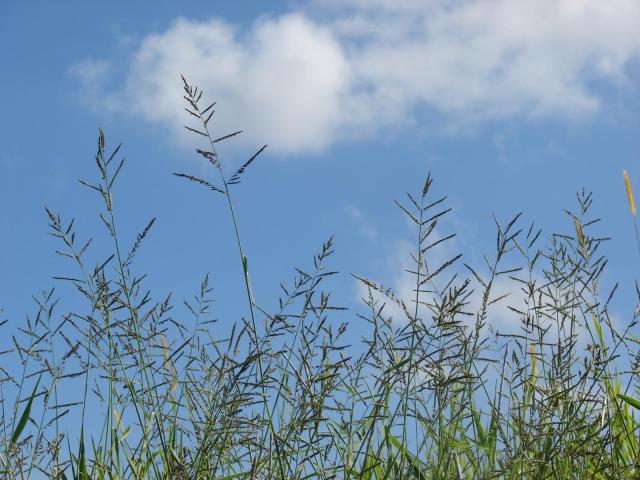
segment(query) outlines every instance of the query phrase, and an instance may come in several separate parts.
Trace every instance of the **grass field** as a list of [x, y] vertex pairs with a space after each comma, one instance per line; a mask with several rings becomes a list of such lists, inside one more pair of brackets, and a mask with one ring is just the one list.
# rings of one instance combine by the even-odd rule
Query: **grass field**
[[[597, 232], [599, 225], [590, 215], [591, 194], [579, 191], [576, 206], [567, 211], [567, 232], [548, 235], [517, 217], [505, 222], [496, 221], [496, 247], [479, 271], [466, 265], [459, 254], [433, 265], [430, 252], [453, 237], [436, 235], [437, 227], [449, 210], [445, 197], [438, 197], [431, 177], [397, 206], [416, 228], [412, 258], [413, 299], [402, 299], [378, 283], [361, 277], [367, 314], [352, 318], [367, 325], [367, 337], [353, 336], [340, 307], [333, 304], [325, 280], [336, 273], [331, 268], [332, 240], [326, 241], [307, 267], [283, 288], [279, 311], [267, 311], [254, 300], [247, 258], [233, 201], [233, 186], [240, 182], [261, 150], [230, 176], [216, 153], [216, 144], [234, 136], [212, 137], [207, 126], [213, 112], [202, 92], [184, 80], [187, 129], [209, 146], [197, 151], [213, 174], [206, 178], [179, 171], [176, 175], [205, 189], [228, 206], [230, 224], [220, 226], [237, 240], [238, 267], [243, 271], [245, 298], [237, 307], [241, 319], [221, 338], [212, 313], [213, 293], [207, 276], [188, 308], [193, 317], [183, 324], [171, 316], [172, 300], [154, 301], [144, 286], [144, 276], [132, 274], [135, 258], [155, 220], [151, 220], [132, 246], [122, 244], [117, 224], [118, 199], [112, 195], [113, 185], [124, 172], [118, 149], [110, 149], [100, 131], [96, 157], [97, 177], [81, 183], [104, 201], [101, 214], [110, 248], [96, 265], [88, 265], [84, 255], [92, 247], [67, 219], [47, 209], [51, 231], [74, 273], [57, 281], [72, 285], [83, 311], [60, 313], [53, 290], [38, 297], [39, 310], [15, 332], [6, 332], [1, 361], [0, 471], [2, 478], [108, 479], [295, 478], [420, 479], [559, 478], [640, 479], [636, 378], [639, 361], [636, 316], [621, 323], [611, 317], [608, 306], [616, 290], [602, 291], [599, 280], [608, 263], [599, 250], [607, 238]], [[512, 332], [490, 333], [492, 310], [503, 301], [520, 323]], [[507, 278], [521, 289], [515, 302], [494, 292], [494, 285]], [[630, 181], [624, 174], [632, 215], [636, 213]], [[8, 371], [10, 355], [19, 369]], [[71, 390], [81, 398], [67, 402]]]

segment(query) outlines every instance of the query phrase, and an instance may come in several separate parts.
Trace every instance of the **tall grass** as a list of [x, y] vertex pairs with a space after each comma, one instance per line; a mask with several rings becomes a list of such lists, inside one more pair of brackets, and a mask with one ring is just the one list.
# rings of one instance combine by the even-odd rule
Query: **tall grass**
[[[50, 231], [60, 245], [56, 253], [69, 260], [69, 274], [55, 278], [71, 285], [79, 298], [77, 311], [62, 312], [54, 289], [35, 297], [36, 311], [10, 336], [11, 344], [1, 355], [0, 474], [7, 479], [38, 478], [70, 479], [329, 478], [385, 479], [566, 478], [630, 479], [639, 477], [636, 377], [640, 355], [633, 332], [640, 310], [623, 326], [612, 319], [608, 308], [618, 286], [604, 291], [600, 280], [608, 262], [599, 252], [606, 238], [594, 232], [598, 220], [590, 217], [591, 194], [579, 192], [575, 210], [567, 210], [568, 232], [546, 235], [533, 224], [524, 226], [520, 214], [506, 222], [496, 221], [496, 249], [478, 269], [463, 262], [461, 253], [434, 264], [432, 251], [448, 243], [455, 236], [439, 233], [448, 212], [446, 197], [435, 196], [432, 177], [397, 206], [415, 227], [414, 251], [408, 273], [413, 279], [412, 298], [401, 298], [382, 285], [357, 275], [365, 293], [362, 311], [351, 313], [333, 303], [325, 281], [338, 272], [331, 270], [332, 239], [325, 241], [307, 269], [299, 268], [290, 283], [283, 286], [278, 311], [268, 311], [255, 301], [250, 278], [250, 256], [242, 244], [240, 217], [234, 208], [233, 191], [264, 147], [228, 177], [215, 146], [241, 132], [215, 137], [209, 128], [214, 106], [203, 103], [203, 93], [183, 79], [189, 131], [207, 146], [195, 150], [211, 167], [212, 179], [179, 172], [175, 175], [209, 190], [227, 206], [246, 295], [237, 307], [240, 321], [213, 329], [212, 288], [206, 275], [192, 301], [184, 303], [189, 316], [173, 314], [171, 297], [155, 300], [134, 268], [135, 257], [156, 219], [150, 219], [129, 247], [122, 240], [113, 188], [123, 168], [118, 146], [109, 152], [102, 130], [98, 138], [95, 181], [80, 181], [102, 200], [101, 218], [110, 244], [108, 251], [93, 253], [91, 239], [81, 240], [74, 223], [47, 209]], [[497, 305], [507, 303], [516, 326], [512, 332], [500, 332], [493, 326]], [[518, 288], [513, 297], [497, 294], [494, 287], [507, 279]], [[369, 334], [355, 342], [345, 318]]]

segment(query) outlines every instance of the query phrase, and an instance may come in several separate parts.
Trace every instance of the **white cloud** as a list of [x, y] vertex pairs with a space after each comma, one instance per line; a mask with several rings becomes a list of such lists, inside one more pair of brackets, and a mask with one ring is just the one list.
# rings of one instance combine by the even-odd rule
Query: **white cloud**
[[[146, 37], [132, 58], [125, 85], [119, 92], [127, 112], [148, 121], [165, 125], [177, 133], [188, 120], [185, 112], [180, 74], [185, 74], [192, 83], [201, 87], [211, 98], [219, 101], [215, 118], [222, 134], [241, 129], [247, 132], [244, 139], [256, 144], [268, 143], [274, 149], [282, 152], [317, 151], [330, 144], [339, 132], [342, 107], [341, 97], [349, 84], [350, 67], [338, 42], [327, 29], [298, 14], [290, 14], [279, 18], [258, 21], [246, 35], [241, 35], [235, 28], [220, 20], [200, 22], [179, 18], [164, 32]], [[84, 79], [91, 78], [92, 63], [73, 67]]]
[[[529, 281], [527, 273], [523, 271], [512, 276], [502, 275], [494, 278], [490, 292], [486, 319], [482, 334], [486, 337], [491, 337], [495, 334], [521, 334], [523, 318], [521, 312], [528, 313], [537, 318], [538, 325], [543, 329], [547, 329], [546, 342], [557, 341], [559, 328], [563, 330], [563, 337], [569, 335], [569, 323], [560, 326], [557, 322], [544, 315], [553, 315], [553, 308], [549, 306], [541, 309], [538, 304], [540, 289], [547, 283], [540, 272], [534, 272], [530, 280], [534, 282], [535, 292], [534, 299], [529, 296], [528, 285], [522, 281]], [[402, 301], [410, 313], [414, 315], [416, 292], [416, 276], [406, 271], [416, 269], [410, 255], [416, 249], [411, 243], [403, 240], [397, 240], [392, 243], [388, 252], [387, 263], [388, 280], [374, 283], [389, 289], [397, 300]], [[477, 313], [481, 311], [484, 289], [462, 265], [461, 260], [436, 279], [435, 283], [440, 288], [449, 281], [454, 273], [458, 274], [458, 287], [466, 277], [471, 281], [470, 292], [464, 311], [473, 315], [459, 315], [457, 320], [469, 328], [474, 328]], [[372, 293], [379, 309], [384, 303], [383, 316], [398, 324], [405, 324], [408, 320], [406, 313], [391, 297], [375, 289]], [[456, 246], [442, 243], [427, 256], [427, 263], [432, 271], [457, 254]], [[581, 349], [588, 344], [589, 331], [577, 316], [577, 325], [578, 344]], [[369, 290], [366, 284], [356, 279], [355, 291], [358, 299], [369, 299]], [[427, 325], [431, 324], [432, 313], [425, 305], [419, 305], [418, 314]], [[421, 293], [421, 301], [433, 304], [437, 300], [434, 294]], [[442, 238], [437, 233], [434, 238]]]
[[379, 234], [378, 230], [374, 227], [366, 217], [364, 213], [357, 207], [353, 205], [347, 205], [345, 208], [346, 213], [347, 213], [353, 222], [358, 231], [365, 237], [370, 240], [375, 240], [379, 239]]
[[[507, 334], [520, 333], [522, 315], [509, 307], [514, 307], [517, 311], [533, 313], [540, 289], [547, 283], [541, 271], [532, 272], [530, 280], [526, 270], [506, 275], [499, 275], [494, 278], [490, 292], [484, 334], [498, 333]], [[397, 238], [389, 242], [383, 255], [385, 265], [382, 279], [373, 279], [377, 284], [390, 289], [396, 299], [402, 301], [412, 315], [416, 306], [416, 276], [408, 271], [416, 271], [414, 258], [417, 254], [415, 243]], [[459, 279], [453, 284], [459, 287], [466, 278], [470, 280], [468, 302], [464, 311], [473, 315], [460, 315], [457, 319], [470, 328], [475, 325], [476, 315], [481, 309], [484, 292], [483, 287], [464, 266], [462, 262], [474, 263], [468, 258], [463, 257], [434, 279], [434, 284], [440, 289], [450, 281], [453, 275], [457, 274]], [[440, 243], [426, 251], [425, 261], [430, 271], [434, 271], [460, 253], [469, 242], [466, 233]], [[408, 321], [404, 310], [388, 296], [381, 292], [374, 290], [373, 295], [379, 307], [385, 304], [384, 315], [400, 325]], [[433, 230], [428, 243], [433, 243], [446, 236], [452, 223], [460, 234], [466, 230], [464, 223], [451, 214], [444, 222], [447, 233], [443, 233], [441, 224]], [[356, 298], [365, 300], [369, 297], [368, 286], [356, 279]], [[550, 319], [539, 317], [540, 326], [546, 328], [551, 326], [548, 339], [557, 338], [557, 325], [553, 325]], [[523, 260], [516, 258], [503, 259], [500, 269], [507, 270], [523, 265]], [[432, 312], [421, 304], [418, 309], [418, 314], [428, 326], [431, 321]], [[482, 267], [485, 261], [479, 260], [479, 266], [474, 267], [486, 283], [489, 279], [489, 274]], [[536, 294], [535, 299], [529, 298], [527, 286], [523, 281], [530, 281], [535, 283]], [[433, 304], [437, 300], [434, 293], [421, 293], [421, 301]], [[423, 285], [422, 289], [433, 289], [428, 285]]]
[[470, 122], [516, 115], [535, 116], [546, 114], [558, 114], [573, 117], [591, 113], [599, 108], [601, 100], [588, 84], [596, 78], [623, 79], [625, 66], [640, 55], [640, 31], [636, 27], [640, 19], [640, 4], [632, 0], [601, 2], [594, 0], [563, 0], [551, 2], [544, 0], [481, 0], [461, 2], [433, 2], [425, 9], [416, 9], [403, 18], [411, 17], [412, 23], [401, 27], [407, 35], [391, 37], [389, 41], [376, 35], [375, 22], [380, 20], [379, 11], [364, 14], [370, 21], [371, 33], [353, 61], [359, 76], [367, 80], [375, 91], [382, 92], [407, 108], [422, 104], [443, 112], [456, 122]]
[[[306, 13], [294, 13], [258, 21], [245, 33], [221, 20], [175, 20], [166, 31], [146, 37], [132, 57], [124, 85], [111, 94], [110, 102], [145, 120], [177, 129], [185, 122], [178, 74], [184, 73], [220, 102], [218, 120], [223, 130], [245, 129], [245, 140], [252, 144], [269, 143], [273, 150], [283, 153], [318, 152], [345, 138], [361, 137], [414, 122], [417, 108], [441, 113], [446, 125], [469, 127], [487, 120], [557, 116], [577, 120], [599, 111], [606, 97], [594, 84], [628, 88], [627, 67], [640, 58], [640, 3], [635, 0], [530, 0], [386, 1], [335, 0], [311, 4]], [[87, 61], [72, 68], [85, 85], [96, 86], [105, 64]], [[87, 94], [100, 97], [97, 90]]]
[[[389, 245], [385, 262], [385, 269], [390, 278], [379, 283], [375, 280], [377, 284], [389, 288], [397, 300], [402, 301], [412, 315], [416, 306], [415, 300], [416, 296], [416, 276], [407, 271], [415, 271], [415, 262], [412, 257], [416, 255], [416, 246], [409, 241], [396, 239]], [[453, 257], [457, 253], [448, 242], [443, 242], [426, 251], [426, 261], [432, 271], [436, 269]], [[378, 307], [385, 305], [383, 312], [384, 316], [391, 317], [395, 322], [402, 323], [407, 321], [406, 315], [402, 308], [386, 295], [377, 291], [372, 291], [373, 298], [379, 303]], [[356, 279], [356, 294], [358, 299], [367, 299], [369, 294], [367, 285]], [[429, 324], [430, 313], [424, 306], [420, 306], [417, 313]], [[432, 234], [432, 243], [443, 237], [436, 227]], [[421, 293], [422, 301], [430, 297]], [[449, 278], [451, 274], [445, 273], [444, 275]], [[437, 284], [441, 283], [439, 278]]]
[[104, 108], [108, 111], [115, 111], [120, 110], [120, 94], [108, 91], [107, 86], [108, 80], [113, 76], [115, 68], [113, 64], [104, 60], [96, 60], [88, 58], [71, 66], [69, 70], [69, 74], [78, 81], [81, 87], [76, 93], [82, 102], [92, 107]]

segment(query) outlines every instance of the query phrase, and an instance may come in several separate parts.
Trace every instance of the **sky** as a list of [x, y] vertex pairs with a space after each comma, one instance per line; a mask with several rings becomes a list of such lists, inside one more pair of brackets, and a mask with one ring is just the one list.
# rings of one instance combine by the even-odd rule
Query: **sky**
[[[269, 145], [233, 191], [257, 302], [268, 309], [275, 308], [280, 282], [290, 283], [296, 266], [307, 270], [323, 241], [334, 235], [335, 252], [327, 267], [341, 272], [330, 281], [335, 303], [352, 308], [339, 317], [356, 325], [362, 289], [351, 273], [377, 280], [405, 296], [410, 292], [405, 274], [416, 231], [393, 201], [420, 191], [430, 171], [435, 196], [447, 195], [452, 212], [438, 227], [440, 235], [458, 234], [446, 249], [434, 252], [435, 262], [461, 251], [468, 264], [481, 268], [485, 251], [491, 255], [495, 242], [494, 216], [505, 221], [524, 211], [524, 225], [535, 220], [547, 238], [554, 231], [573, 232], [563, 208], [575, 208], [575, 192], [583, 188], [594, 192], [593, 216], [604, 218], [597, 231], [612, 238], [603, 251], [611, 257], [604, 287], [622, 282], [614, 314], [624, 320], [634, 312], [633, 285], [640, 259], [625, 195], [622, 172], [627, 169], [634, 187], [640, 193], [640, 4], [635, 0], [422, 0], [331, 0], [319, 1], [61, 2], [0, 0], [0, 306], [8, 331], [19, 326], [35, 308], [31, 296], [54, 285], [62, 293], [70, 291], [51, 277], [75, 273], [70, 263], [54, 253], [60, 247], [49, 234], [44, 206], [74, 221], [80, 238], [96, 238], [94, 259], [105, 253], [106, 233], [98, 217], [99, 199], [76, 180], [97, 178], [94, 159], [98, 129], [104, 129], [109, 149], [121, 143], [126, 162], [114, 193], [121, 232], [130, 245], [152, 216], [158, 218], [140, 253], [134, 271], [148, 273], [147, 284], [158, 300], [171, 291], [178, 305], [197, 291], [201, 278], [210, 271], [217, 317], [228, 323], [246, 315], [241, 272], [230, 221], [223, 198], [174, 177], [172, 172], [213, 175], [194, 150], [198, 142], [182, 128], [189, 120], [182, 97], [180, 73], [204, 90], [206, 97], [217, 102], [212, 129], [219, 136], [238, 130], [245, 132], [219, 147], [220, 159], [230, 174], [264, 144]], [[513, 326], [516, 321], [503, 307], [492, 320], [498, 328]]]

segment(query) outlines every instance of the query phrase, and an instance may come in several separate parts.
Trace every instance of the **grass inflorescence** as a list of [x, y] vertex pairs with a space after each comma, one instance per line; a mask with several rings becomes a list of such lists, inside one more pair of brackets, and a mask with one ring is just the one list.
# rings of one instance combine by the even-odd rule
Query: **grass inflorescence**
[[[0, 474], [1, 478], [106, 479], [246, 479], [269, 478], [415, 479], [564, 478], [630, 479], [640, 477], [636, 382], [640, 353], [634, 331], [640, 310], [625, 324], [613, 320], [608, 307], [618, 287], [603, 290], [601, 278], [608, 262], [600, 252], [608, 238], [596, 233], [598, 219], [590, 217], [592, 194], [580, 191], [575, 210], [566, 210], [569, 231], [545, 236], [535, 224], [525, 224], [520, 214], [505, 222], [495, 219], [496, 247], [479, 268], [465, 263], [460, 253], [445, 258], [431, 253], [455, 238], [440, 231], [449, 212], [445, 197], [436, 196], [430, 175], [417, 193], [395, 203], [415, 228], [414, 249], [407, 272], [414, 282], [411, 297], [405, 299], [379, 283], [355, 274], [362, 287], [364, 309], [352, 314], [333, 302], [326, 280], [338, 273], [330, 268], [334, 239], [324, 242], [308, 268], [298, 268], [291, 282], [283, 285], [277, 311], [269, 311], [256, 300], [251, 283], [249, 255], [244, 246], [232, 191], [266, 147], [262, 147], [229, 177], [215, 147], [241, 132], [215, 137], [210, 129], [215, 104], [204, 104], [203, 92], [183, 78], [189, 132], [205, 144], [195, 152], [211, 166], [211, 178], [181, 172], [174, 175], [209, 191], [226, 204], [243, 280], [244, 302], [238, 305], [238, 321], [227, 321], [221, 329], [213, 311], [213, 291], [208, 274], [182, 314], [174, 313], [171, 296], [155, 300], [134, 268], [136, 255], [156, 222], [149, 219], [129, 247], [118, 229], [118, 204], [112, 189], [126, 162], [119, 157], [120, 145], [109, 152], [103, 131], [98, 138], [95, 181], [80, 181], [102, 200], [99, 216], [106, 229], [108, 251], [94, 253], [91, 239], [81, 239], [73, 222], [47, 208], [50, 232], [58, 243], [56, 253], [70, 261], [69, 274], [53, 278], [72, 287], [78, 298], [76, 311], [64, 312], [53, 288], [34, 297], [36, 308], [0, 353]], [[496, 307], [506, 302], [515, 325], [513, 331], [498, 331], [491, 322]], [[632, 214], [637, 213], [627, 172], [623, 176]], [[511, 298], [495, 289], [506, 281], [517, 291]], [[367, 334], [356, 342], [347, 319]]]

